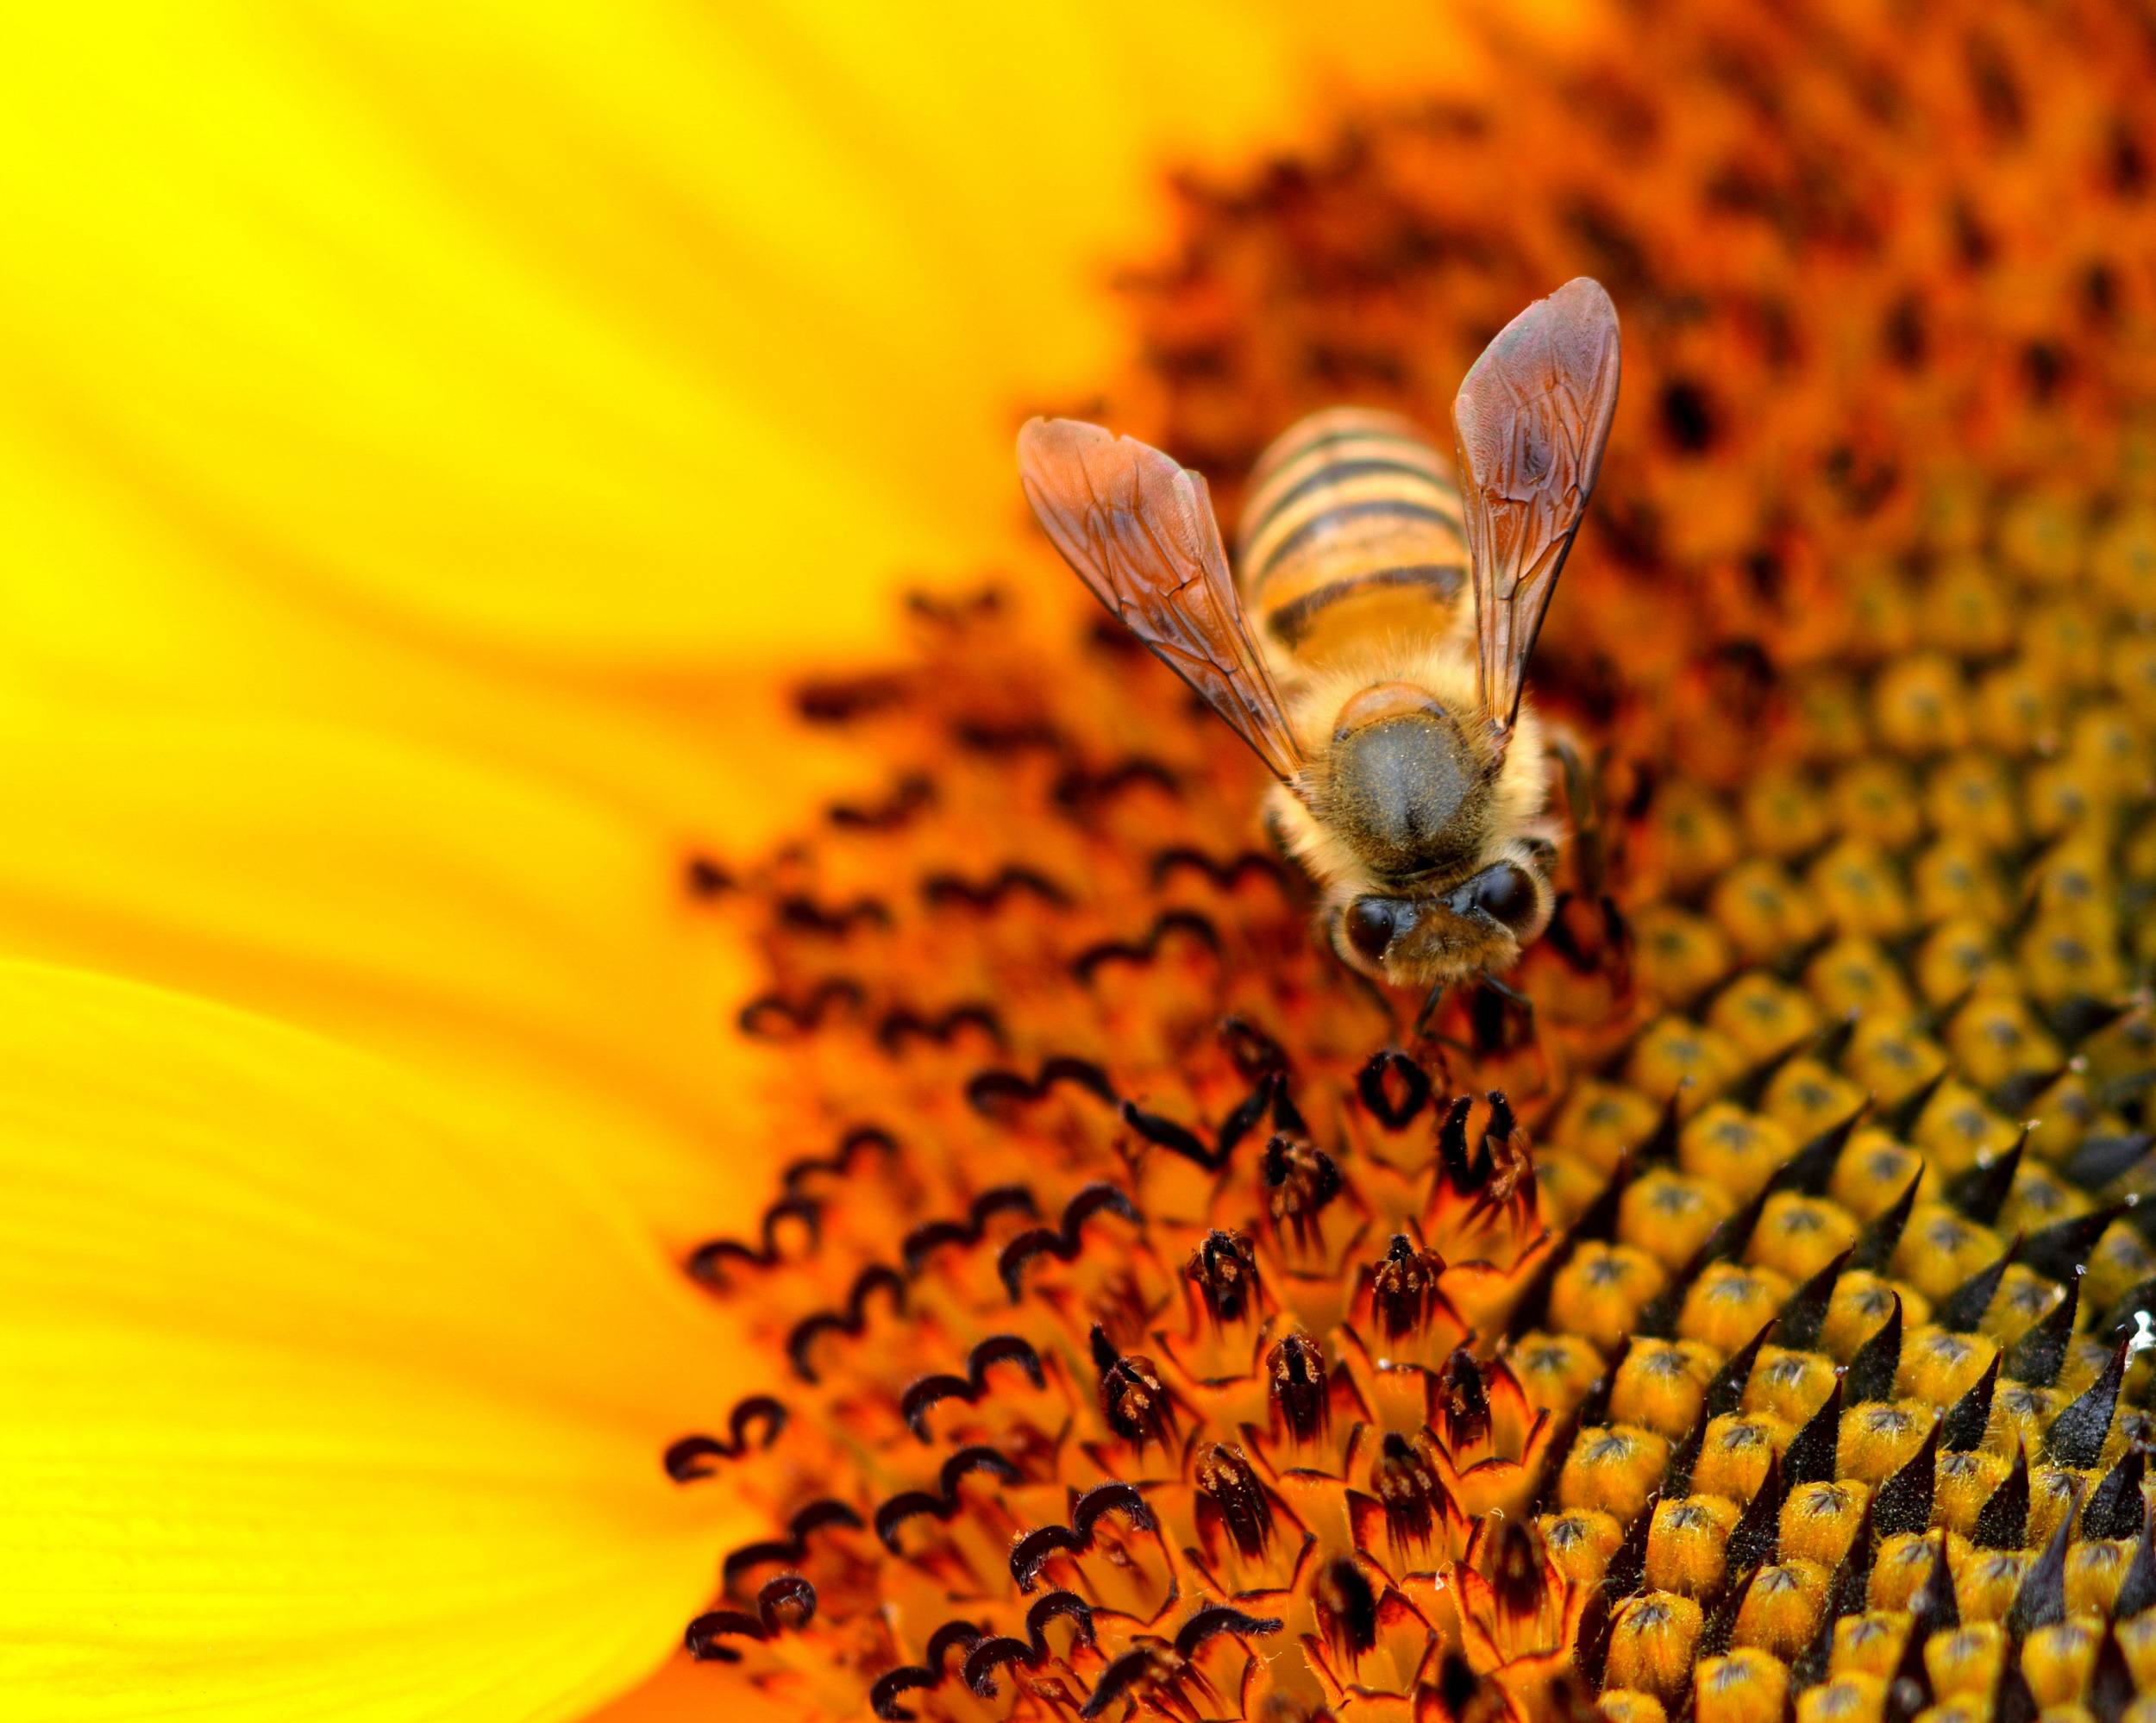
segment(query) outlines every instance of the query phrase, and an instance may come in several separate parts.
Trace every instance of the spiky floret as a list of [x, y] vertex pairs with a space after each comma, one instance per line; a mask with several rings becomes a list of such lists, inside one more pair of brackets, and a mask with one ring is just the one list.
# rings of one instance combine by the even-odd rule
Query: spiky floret
[[730, 1554], [691, 1649], [749, 1666], [807, 1714], [1318, 1716], [1778, 1719], [2121, 1714], [2156, 1683], [2156, 1534], [2143, 1482], [2156, 1267], [2147, 981], [2156, 943], [2156, 464], [2148, 460], [2156, 139], [2145, 101], [2156, 44], [2124, 8], [1764, 9], [1645, 8], [1609, 45], [1517, 57], [1503, 101], [1369, 120], [1333, 154], [1223, 190], [1192, 186], [1181, 260], [1134, 287], [1154, 364], [1130, 424], [1224, 479], [1297, 410], [1344, 394], [1431, 410], [1507, 307], [1583, 268], [1610, 282], [1626, 316], [1627, 402], [1536, 692], [1602, 749], [1563, 907], [1515, 978], [1532, 1012], [1492, 992], [1459, 999], [1427, 1037], [1313, 944], [1297, 880], [1254, 843], [1255, 784], [1235, 745], [1124, 638], [1096, 627], [1074, 647], [996, 598], [920, 602], [910, 667], [805, 691], [803, 708], [892, 761], [888, 796], [845, 806], [739, 886], [699, 865], [691, 884], [753, 927], [772, 974], [740, 1027], [774, 1045], [799, 1122], [782, 1197], [747, 1238], [713, 1241], [689, 1265], [786, 1359], [794, 1386], [665, 1457], [684, 1480], [717, 1471], [768, 1513], [772, 1538]]

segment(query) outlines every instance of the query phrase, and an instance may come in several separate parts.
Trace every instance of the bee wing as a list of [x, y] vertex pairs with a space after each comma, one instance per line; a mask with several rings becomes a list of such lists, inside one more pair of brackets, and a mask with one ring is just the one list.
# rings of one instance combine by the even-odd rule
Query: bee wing
[[1305, 760], [1266, 666], [1249, 634], [1204, 480], [1156, 449], [1087, 423], [1036, 418], [1022, 429], [1017, 445], [1022, 484], [1036, 516], [1063, 557], [1102, 604], [1223, 717], [1284, 782], [1296, 777]]
[[1596, 478], [1619, 392], [1620, 333], [1614, 306], [1599, 282], [1581, 276], [1521, 312], [1489, 344], [1464, 379], [1453, 405], [1462, 491], [1476, 604], [1481, 702], [1488, 717], [1508, 729], [1516, 717], [1526, 664]]

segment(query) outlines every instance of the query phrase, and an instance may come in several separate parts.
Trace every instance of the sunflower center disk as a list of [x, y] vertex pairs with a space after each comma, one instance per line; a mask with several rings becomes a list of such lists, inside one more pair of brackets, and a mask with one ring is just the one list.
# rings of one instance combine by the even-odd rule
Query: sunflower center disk
[[1874, 26], [1677, 5], [1616, 49], [1520, 60], [1504, 103], [1369, 117], [1335, 153], [1218, 190], [1188, 183], [1182, 253], [1130, 289], [1153, 367], [1125, 423], [1224, 483], [1300, 410], [1355, 398], [1437, 423], [1460, 369], [1510, 310], [1581, 269], [1608, 283], [1626, 316], [1626, 392], [1597, 500], [1532, 676], [1539, 705], [1589, 742], [1594, 822], [1568, 848], [1556, 923], [1510, 979], [1532, 1006], [1469, 989], [1414, 1039], [1414, 1000], [1382, 1000], [1311, 940], [1306, 891], [1255, 839], [1253, 774], [1235, 741], [1111, 629], [1046, 647], [1006, 596], [918, 600], [906, 666], [803, 691], [801, 711], [891, 762], [891, 786], [760, 867], [695, 875], [714, 913], [741, 916], [768, 959], [769, 988], [741, 1014], [788, 1081], [799, 1145], [761, 1226], [698, 1250], [690, 1270], [759, 1331], [795, 1384], [666, 1456], [685, 1482], [715, 1471], [769, 1514], [770, 1537], [731, 1553], [691, 1650], [744, 1667], [805, 1715], [1265, 1717], [1780, 1719], [2120, 1714], [2156, 1683], [2156, 1545], [2144, 1488], [2156, 1275], [2149, 970], [2156, 957], [2156, 465], [2150, 111], [2153, 44], [2099, 4], [2065, 31], [2017, 9], [1951, 4]]

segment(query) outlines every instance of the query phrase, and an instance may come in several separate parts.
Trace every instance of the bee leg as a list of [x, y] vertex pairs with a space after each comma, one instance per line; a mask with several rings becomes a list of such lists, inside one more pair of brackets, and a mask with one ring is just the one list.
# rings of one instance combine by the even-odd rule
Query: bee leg
[[1561, 732], [1551, 737], [1545, 751], [1557, 768], [1573, 841], [1575, 867], [1583, 894], [1593, 901], [1601, 898], [1607, 866], [1598, 772], [1587, 763], [1573, 737]]
[[[1447, 993], [1447, 984], [1440, 983], [1432, 987], [1418, 1014], [1412, 1031], [1403, 1044], [1415, 1047], [1420, 1051], [1425, 1049], [1448, 1049], [1472, 1059], [1478, 1050], [1469, 1043], [1451, 1037], [1430, 1034], [1430, 1026]], [[1441, 1051], [1438, 1055], [1442, 1068], [1450, 1072]]]
[[1415, 1020], [1411, 1039], [1419, 1040], [1424, 1037], [1433, 1018], [1447, 991], [1447, 983], [1441, 981], [1432, 987]]
[[1480, 979], [1489, 990], [1521, 1012], [1526, 1021], [1526, 1027], [1530, 1034], [1533, 1033], [1535, 1020], [1535, 1008], [1531, 999], [1493, 974], [1486, 973]]
[[1494, 974], [1485, 973], [1480, 978], [1485, 986], [1509, 1002], [1532, 1013], [1533, 1010], [1532, 1000]]
[[[1485, 990], [1476, 1013], [1476, 1036], [1483, 1051], [1505, 1051], [1532, 1043], [1537, 1037], [1536, 1016], [1532, 1000], [1492, 974], [1485, 973], [1480, 977]], [[1506, 1020], [1507, 1006], [1517, 1013], [1517, 1032]]]

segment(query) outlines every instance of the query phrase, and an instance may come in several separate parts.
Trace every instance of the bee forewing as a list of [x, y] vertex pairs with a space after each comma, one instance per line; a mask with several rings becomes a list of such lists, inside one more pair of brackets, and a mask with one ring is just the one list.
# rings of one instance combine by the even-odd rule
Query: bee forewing
[[1517, 717], [1526, 664], [1598, 473], [1620, 387], [1620, 341], [1616, 310], [1601, 284], [1582, 276], [1521, 312], [1491, 342], [1464, 379], [1453, 406], [1464, 513], [1477, 609], [1478, 669], [1482, 707], [1489, 718], [1508, 728]]
[[1105, 607], [1225, 718], [1284, 783], [1296, 779], [1305, 760], [1274, 683], [1249, 633], [1203, 479], [1150, 446], [1077, 421], [1036, 419], [1022, 429], [1017, 446], [1022, 483], [1036, 516], [1063, 557]]

